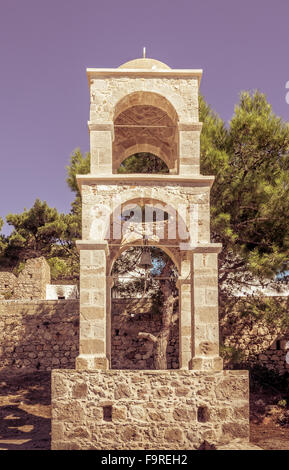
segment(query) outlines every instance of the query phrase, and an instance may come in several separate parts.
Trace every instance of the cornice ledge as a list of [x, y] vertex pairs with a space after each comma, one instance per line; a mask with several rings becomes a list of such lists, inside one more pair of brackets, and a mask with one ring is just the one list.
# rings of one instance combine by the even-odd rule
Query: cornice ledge
[[216, 176], [192, 175], [193, 176], [176, 175], [147, 174], [88, 174], [82, 175], [80, 174], [76, 176], [77, 183], [80, 190], [83, 184], [126, 184], [124, 185], [131, 184], [135, 182], [152, 183], [152, 182], [159, 183], [163, 182], [168, 184], [175, 183], [189, 183], [193, 184], [197, 186], [207, 186], [212, 187]]
[[78, 251], [83, 250], [104, 250], [107, 254], [109, 253], [108, 242], [104, 240], [76, 240], [76, 246], [78, 250]]
[[179, 122], [178, 125], [179, 132], [180, 131], [201, 131], [202, 129], [203, 124], [202, 122], [190, 123], [183, 122]]
[[114, 127], [113, 122], [101, 122], [101, 123], [89, 121], [87, 123], [89, 131], [109, 131], [113, 132], [114, 131]]
[[86, 70], [88, 79], [96, 77], [104, 77], [113, 76], [117, 77], [132, 76], [140, 76], [147, 77], [151, 76], [160, 77], [176, 77], [198, 78], [198, 81], [200, 81], [202, 76], [203, 70], [201, 69], [156, 69], [154, 70], [150, 69], [146, 69], [116, 68], [118, 69], [110, 68], [87, 68]]
[[222, 250], [222, 244], [220, 243], [209, 243], [205, 244], [203, 243], [192, 245], [194, 244], [186, 243], [180, 243], [180, 249], [183, 250], [189, 251], [193, 253], [220, 253]]

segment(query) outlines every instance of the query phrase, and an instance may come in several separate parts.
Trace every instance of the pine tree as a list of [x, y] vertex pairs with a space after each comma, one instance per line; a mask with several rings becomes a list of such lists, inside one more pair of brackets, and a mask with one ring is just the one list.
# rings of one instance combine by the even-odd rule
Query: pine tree
[[220, 285], [225, 289], [237, 283], [248, 282], [249, 278], [256, 277], [261, 280], [274, 279], [276, 275], [289, 269], [289, 231], [287, 222], [289, 214], [289, 126], [274, 114], [264, 95], [257, 91], [253, 93], [245, 92], [241, 94], [239, 105], [235, 107], [235, 113], [227, 129], [223, 122], [200, 97], [200, 120], [204, 122], [201, 138], [201, 170], [203, 174], [212, 174], [216, 177], [211, 194], [211, 223], [213, 240], [223, 244], [223, 249], [220, 255]]

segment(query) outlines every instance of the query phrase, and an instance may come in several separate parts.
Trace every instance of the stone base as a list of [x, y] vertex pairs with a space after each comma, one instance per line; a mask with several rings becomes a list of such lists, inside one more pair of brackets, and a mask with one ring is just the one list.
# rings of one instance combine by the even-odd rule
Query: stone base
[[223, 360], [220, 356], [217, 356], [209, 358], [203, 357], [194, 357], [191, 361], [191, 369], [195, 370], [210, 371], [208, 370], [217, 371], [222, 371], [223, 369]]
[[109, 362], [108, 358], [104, 355], [82, 354], [83, 355], [79, 355], [76, 359], [76, 369], [79, 370], [105, 370], [109, 369]]
[[216, 450], [230, 450], [228, 451], [235, 450], [264, 450], [264, 449], [250, 442], [247, 442], [243, 440], [236, 439], [230, 442], [231, 443], [221, 445], [216, 447]]
[[249, 383], [247, 371], [216, 371], [210, 372], [186, 370], [153, 371], [123, 370], [90, 371], [86, 370], [52, 370], [52, 449], [165, 449], [169, 450], [186, 449], [198, 449], [205, 441], [210, 444], [219, 445], [228, 443], [234, 439], [249, 440]]

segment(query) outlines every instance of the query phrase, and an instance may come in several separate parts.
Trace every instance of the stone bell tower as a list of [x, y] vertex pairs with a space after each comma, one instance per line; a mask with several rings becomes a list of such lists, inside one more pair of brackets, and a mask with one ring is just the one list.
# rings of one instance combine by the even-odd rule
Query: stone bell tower
[[[87, 69], [90, 97], [90, 118], [88, 125], [90, 136], [91, 166], [89, 174], [76, 177], [82, 196], [82, 239], [77, 242], [80, 255], [80, 339], [76, 370], [53, 370], [53, 423], [52, 436], [53, 448], [142, 449], [195, 449], [205, 440], [215, 443], [228, 441], [235, 437], [248, 438], [248, 379], [246, 371], [224, 371], [219, 353], [218, 290], [218, 269], [217, 258], [222, 245], [210, 242], [210, 190], [215, 177], [200, 175], [200, 135], [202, 126], [198, 116], [198, 94], [202, 71], [193, 69], [175, 70], [156, 60], [143, 58], [128, 62], [116, 69]], [[111, 370], [111, 269], [116, 258], [129, 246], [143, 245], [143, 237], [131, 236], [136, 227], [141, 227], [149, 245], [160, 247], [174, 262], [178, 270], [179, 314], [179, 370]], [[148, 221], [131, 224], [128, 231], [124, 230], [122, 214], [131, 204], [165, 209], [169, 216], [162, 233], [152, 233], [153, 224]], [[150, 153], [165, 161], [169, 174], [118, 174], [118, 169], [124, 160], [135, 153]]]

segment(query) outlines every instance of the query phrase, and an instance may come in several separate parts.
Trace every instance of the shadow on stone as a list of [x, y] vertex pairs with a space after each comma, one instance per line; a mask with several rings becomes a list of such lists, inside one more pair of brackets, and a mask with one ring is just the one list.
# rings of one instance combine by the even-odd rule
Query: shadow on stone
[[202, 444], [201, 444], [197, 450], [216, 450], [216, 446], [213, 444], [211, 444], [205, 440], [204, 440]]
[[51, 372], [37, 372], [17, 371], [1, 370], [0, 375], [0, 450], [13, 450], [36, 449], [46, 450], [50, 449], [51, 419], [51, 409], [50, 405], [51, 399]]

